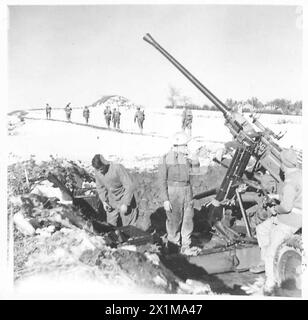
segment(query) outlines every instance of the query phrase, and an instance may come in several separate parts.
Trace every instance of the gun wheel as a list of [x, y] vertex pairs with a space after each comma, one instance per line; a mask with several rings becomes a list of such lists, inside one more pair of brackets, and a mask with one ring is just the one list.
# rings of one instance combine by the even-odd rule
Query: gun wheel
[[288, 290], [301, 290], [302, 261], [302, 251], [303, 253], [301, 235], [293, 235], [292, 237], [284, 241], [279, 247], [276, 253], [274, 263], [274, 270], [276, 278], [281, 287]]

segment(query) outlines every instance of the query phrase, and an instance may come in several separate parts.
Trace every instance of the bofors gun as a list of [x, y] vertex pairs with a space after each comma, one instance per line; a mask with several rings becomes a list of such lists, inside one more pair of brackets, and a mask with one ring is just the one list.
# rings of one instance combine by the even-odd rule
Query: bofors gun
[[[280, 153], [283, 149], [275, 142], [280, 139], [282, 135], [277, 135], [271, 130], [263, 126], [259, 121], [256, 116], [252, 116], [252, 121], [250, 122], [240, 113], [232, 111], [172, 56], [154, 40], [150, 34], [146, 34], [143, 39], [154, 47], [164, 56], [191, 82], [210, 100], [223, 115], [225, 119], [225, 124], [228, 128], [236, 142], [237, 147], [221, 184], [216, 193], [215, 199], [223, 205], [216, 207], [211, 205], [209, 209], [209, 220], [212, 226], [222, 235], [228, 240], [233, 241], [239, 237], [239, 234], [227, 226], [222, 224], [225, 211], [226, 203], [229, 207], [235, 206], [239, 209], [244, 220], [248, 237], [253, 237], [252, 233], [249, 218], [246, 213], [244, 202], [246, 193], [256, 191], [259, 187], [254, 188], [253, 186], [258, 185], [254, 176], [261, 172], [269, 174], [277, 183], [281, 181], [281, 166]], [[251, 196], [248, 196], [248, 202], [251, 202]], [[248, 163], [251, 167], [248, 171]]]

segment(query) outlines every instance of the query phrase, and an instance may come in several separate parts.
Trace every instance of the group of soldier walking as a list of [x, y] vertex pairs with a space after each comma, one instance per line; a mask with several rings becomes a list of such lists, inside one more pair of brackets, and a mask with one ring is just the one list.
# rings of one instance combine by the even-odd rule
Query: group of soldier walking
[[[113, 124], [113, 128], [119, 130], [120, 128], [120, 123], [121, 113], [119, 109], [119, 106], [118, 109], [114, 108], [112, 112], [109, 106], [106, 106], [106, 107], [104, 111], [105, 121], [108, 128], [110, 128], [111, 121]], [[143, 133], [143, 124], [145, 119], [145, 115], [144, 110], [141, 110], [140, 107], [137, 107], [137, 110], [134, 117], [134, 122], [136, 123], [137, 122], [140, 132], [141, 133]]]
[[[70, 122], [71, 122], [71, 117], [72, 109], [70, 105], [72, 103], [68, 103], [65, 107], [64, 109], [66, 117], [66, 120]], [[46, 119], [51, 119], [51, 110], [52, 110], [51, 106], [47, 103], [45, 108], [46, 112]], [[85, 117], [85, 112], [84, 115]], [[87, 108], [86, 106], [85, 108]]]
[[[105, 120], [107, 128], [109, 129], [112, 123], [115, 130], [120, 130], [120, 125], [121, 113], [119, 108], [114, 108], [112, 112], [110, 106], [106, 106], [104, 113]], [[191, 137], [192, 125], [193, 117], [191, 109], [184, 108], [182, 115], [182, 130], [187, 133], [189, 137]], [[144, 110], [142, 110], [138, 106], [136, 112], [134, 116], [134, 123], [137, 123], [140, 133], [143, 133], [143, 127], [145, 116]], [[71, 103], [68, 103], [64, 109], [66, 116], [66, 120], [71, 123], [71, 116], [72, 112]], [[85, 106], [83, 110], [83, 116], [87, 125], [89, 123], [90, 113], [89, 106]], [[46, 119], [51, 119], [51, 110], [52, 110], [51, 106], [47, 102], [46, 107]]]
[[118, 106], [117, 110], [115, 107], [112, 112], [109, 106], [107, 106], [104, 111], [104, 115], [106, 124], [108, 128], [110, 128], [110, 124], [112, 120], [114, 130], [115, 129], [120, 129], [120, 123], [121, 113]]
[[[113, 127], [114, 129], [119, 130], [120, 130], [120, 125], [121, 113], [119, 109], [120, 108], [114, 108], [112, 112], [110, 106], [106, 106], [104, 113], [105, 120], [107, 128], [109, 129], [112, 121]], [[143, 133], [143, 124], [145, 119], [145, 115], [144, 110], [142, 110], [138, 106], [135, 114], [134, 117], [134, 123], [136, 123], [137, 122], [140, 133]], [[67, 121], [71, 123], [71, 119], [72, 109], [70, 105], [72, 103], [68, 103], [64, 109]], [[85, 106], [83, 110], [83, 116], [85, 120], [86, 124], [90, 123], [89, 122], [90, 115], [90, 111], [88, 106]], [[46, 107], [46, 119], [51, 119], [51, 112], [52, 108], [51, 107], [47, 102]]]

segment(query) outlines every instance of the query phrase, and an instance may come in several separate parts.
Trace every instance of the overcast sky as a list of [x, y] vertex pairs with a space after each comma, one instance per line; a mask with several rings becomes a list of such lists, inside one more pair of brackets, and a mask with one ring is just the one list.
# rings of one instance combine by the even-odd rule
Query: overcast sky
[[191, 97], [193, 102], [199, 104], [208, 103], [207, 99], [172, 65], [156, 50], [142, 39], [143, 35], [148, 32], [168, 51], [207, 87], [222, 100], [230, 97], [234, 99], [246, 99], [254, 95], [265, 102], [275, 98], [286, 98], [293, 101], [302, 99], [301, 85], [302, 71], [302, 30], [299, 26], [299, 11], [295, 6], [183, 5], [103, 5], [99, 6], [27, 6], [9, 7], [9, 104], [11, 109], [22, 107], [28, 108], [44, 106], [47, 102], [53, 106], [64, 107], [69, 101], [74, 106], [81, 106], [92, 103], [103, 95], [116, 94], [124, 96], [139, 104], [151, 107], [161, 107], [167, 104], [168, 89], [170, 85], [180, 89], [183, 95]]

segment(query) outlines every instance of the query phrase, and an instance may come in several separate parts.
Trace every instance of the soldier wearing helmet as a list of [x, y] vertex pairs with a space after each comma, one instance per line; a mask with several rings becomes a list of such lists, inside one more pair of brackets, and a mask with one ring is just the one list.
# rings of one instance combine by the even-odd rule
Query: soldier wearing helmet
[[83, 110], [83, 117], [85, 118], [86, 124], [88, 124], [90, 113], [90, 111], [88, 107], [86, 105]]
[[114, 108], [113, 110], [112, 117], [113, 125], [114, 129], [118, 129], [119, 131], [120, 127], [120, 121], [121, 113], [119, 109], [118, 107], [118, 109]]
[[108, 128], [108, 129], [110, 128], [110, 124], [112, 116], [112, 113], [109, 106], [106, 106], [105, 110], [104, 111], [105, 121]]
[[72, 103], [68, 103], [65, 108], [66, 117], [67, 121], [71, 122], [71, 117], [72, 109], [70, 105]]
[[196, 247], [191, 247], [191, 235], [193, 231], [193, 219], [194, 213], [192, 191], [191, 180], [190, 182], [191, 171], [194, 164], [192, 162], [188, 157], [188, 150], [187, 145], [189, 138], [184, 132], [179, 132], [174, 135], [171, 149], [167, 154], [163, 156], [159, 169], [159, 178], [161, 186], [161, 194], [165, 211], [167, 216], [166, 226], [168, 242], [168, 249], [171, 251], [175, 250], [180, 252], [185, 255], [195, 255], [199, 253], [200, 249]]
[[145, 119], [145, 115], [144, 110], [141, 110], [140, 107], [137, 107], [137, 110], [134, 117], [134, 123], [136, 123], [136, 121], [137, 121], [140, 132], [141, 133], [143, 133], [143, 124]]
[[190, 138], [191, 136], [192, 126], [193, 116], [192, 111], [186, 107], [185, 107], [182, 114], [182, 129], [185, 133], [186, 129]]
[[49, 119], [51, 118], [51, 112], [52, 108], [51, 107], [47, 102], [46, 107], [46, 118]]

